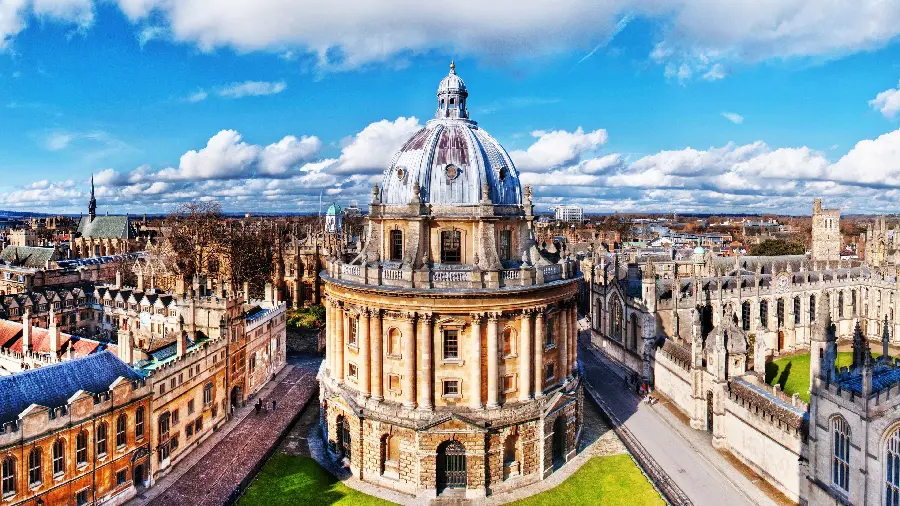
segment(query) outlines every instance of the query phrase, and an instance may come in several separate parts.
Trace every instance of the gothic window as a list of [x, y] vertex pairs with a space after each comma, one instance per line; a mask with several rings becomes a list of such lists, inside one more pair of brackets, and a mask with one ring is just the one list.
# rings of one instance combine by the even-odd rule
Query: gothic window
[[750, 319], [751, 309], [749, 300], [742, 303], [742, 329], [747, 332], [750, 328]]
[[88, 459], [87, 454], [87, 442], [88, 438], [86, 430], [81, 430], [76, 437], [76, 464], [80, 466], [87, 463]]
[[441, 263], [461, 263], [461, 232], [457, 230], [441, 231]]
[[609, 322], [610, 328], [610, 336], [615, 339], [621, 342], [623, 338], [624, 320], [623, 309], [617, 296], [613, 296], [608, 307], [612, 314]]
[[816, 302], [815, 295], [810, 295], [809, 302], [809, 319], [810, 323], [814, 322], [815, 320], [815, 312]]
[[799, 296], [793, 299], [794, 324], [798, 326], [801, 322], [801, 301]]
[[401, 352], [400, 345], [401, 335], [399, 330], [395, 328], [390, 328], [388, 332], [387, 353], [391, 356], [400, 356]]
[[849, 464], [850, 442], [850, 428], [846, 421], [840, 417], [834, 417], [831, 421], [831, 427], [833, 448], [832, 457], [832, 484], [844, 491], [849, 491]]
[[33, 448], [29, 454], [29, 486], [35, 486], [40, 484], [42, 480], [42, 454], [40, 448]]
[[54, 476], [62, 475], [65, 471], [65, 447], [63, 439], [58, 439], [53, 443], [52, 452], [52, 468]]
[[458, 330], [452, 329], [443, 330], [443, 359], [459, 359], [458, 334]]
[[393, 261], [401, 261], [403, 254], [403, 234], [401, 230], [390, 230], [390, 259]]
[[844, 295], [843, 291], [840, 291], [838, 295], [838, 316], [839, 318], [843, 318], [844, 314]]
[[768, 300], [761, 300], [759, 307], [759, 313], [760, 323], [763, 328], [768, 328]]
[[900, 428], [896, 428], [891, 434], [887, 441], [885, 459], [885, 475], [884, 479], [885, 489], [885, 505], [890, 506], [900, 506]]
[[10, 456], [6, 456], [2, 462], [2, 483], [2, 497], [5, 498], [15, 495], [16, 491], [16, 463], [14, 458]]
[[856, 290], [852, 290], [851, 293], [851, 315], [856, 317], [857, 313], [857, 295]]
[[96, 436], [96, 451], [99, 456], [102, 456], [107, 453], [107, 427], [106, 423], [101, 423], [97, 425]]
[[138, 440], [142, 439], [144, 436], [144, 419], [145, 415], [143, 406], [139, 406], [135, 412], [135, 439]]
[[784, 299], [778, 299], [776, 306], [777, 326], [779, 327], [783, 327], [785, 323], [785, 316]]
[[631, 332], [630, 341], [628, 346], [630, 350], [636, 351], [638, 346], [637, 344], [638, 340], [638, 323], [636, 314], [632, 313], [630, 320], [630, 324]]
[[503, 350], [503, 356], [508, 357], [514, 354], [516, 347], [514, 331], [508, 327], [504, 329], [502, 336]]
[[126, 416], [123, 414], [117, 418], [116, 425], [116, 442], [117, 448], [124, 447], [127, 441], [126, 433], [127, 421]]
[[499, 256], [501, 261], [510, 260], [512, 259], [512, 250], [511, 246], [512, 238], [512, 231], [508, 230], [501, 230], [499, 234], [498, 249]]

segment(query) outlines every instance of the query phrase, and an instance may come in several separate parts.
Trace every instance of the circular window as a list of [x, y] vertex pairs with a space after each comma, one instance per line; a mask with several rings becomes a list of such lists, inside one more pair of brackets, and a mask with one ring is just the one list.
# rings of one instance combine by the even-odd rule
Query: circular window
[[399, 180], [403, 180], [406, 174], [406, 172], [403, 167], [398, 167], [397, 170], [397, 176]]
[[508, 169], [505, 167], [501, 167], [498, 172], [499, 180], [504, 182], [508, 174]]
[[459, 176], [460, 170], [458, 167], [452, 164], [450, 164], [445, 167], [445, 173], [447, 178], [451, 180], [455, 179]]

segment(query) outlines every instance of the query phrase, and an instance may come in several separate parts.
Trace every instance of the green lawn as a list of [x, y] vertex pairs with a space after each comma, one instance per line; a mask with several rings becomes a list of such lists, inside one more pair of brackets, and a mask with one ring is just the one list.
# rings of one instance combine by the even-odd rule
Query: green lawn
[[[800, 398], [808, 403], [810, 399], [809, 391], [811, 383], [810, 378], [810, 353], [777, 359], [766, 365], [766, 382], [771, 385], [780, 384], [784, 392], [788, 394], [799, 393]], [[838, 352], [836, 367], [850, 366], [852, 362], [852, 352]], [[873, 351], [873, 358], [881, 355]]]
[[555, 506], [559, 505], [572, 506], [590, 505], [623, 506], [665, 505], [665, 503], [628, 454], [600, 457], [592, 457], [585, 465], [557, 487], [528, 498], [509, 504], [517, 506]]
[[352, 506], [386, 506], [392, 503], [361, 493], [346, 486], [330, 474], [311, 458], [285, 455], [277, 453], [267, 462], [238, 504], [240, 506], [260, 506], [301, 505], [308, 506], [329, 505]]

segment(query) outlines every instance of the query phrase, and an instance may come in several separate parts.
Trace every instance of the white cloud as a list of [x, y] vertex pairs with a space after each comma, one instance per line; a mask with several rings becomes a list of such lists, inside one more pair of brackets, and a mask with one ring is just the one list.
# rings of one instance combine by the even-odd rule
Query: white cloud
[[740, 124], [744, 121], [744, 117], [739, 114], [732, 112], [722, 112], [721, 115], [731, 122], [735, 124]]
[[188, 102], [194, 103], [206, 100], [208, 97], [208, 93], [201, 89], [191, 94], [187, 98]]
[[67, 148], [75, 137], [73, 134], [65, 132], [55, 132], [48, 136], [45, 141], [45, 148], [51, 151], [58, 151]]
[[335, 171], [341, 173], [380, 173], [388, 166], [391, 158], [398, 149], [416, 132], [423, 127], [416, 117], [400, 117], [393, 121], [383, 120], [372, 123], [351, 138], [346, 140], [340, 156], [334, 167]]
[[721, 63], [715, 63], [709, 70], [704, 73], [703, 78], [704, 80], [713, 81], [722, 79], [726, 77], [726, 73], [725, 68]]
[[530, 134], [538, 140], [525, 150], [511, 151], [510, 155], [520, 171], [547, 171], [556, 167], [576, 163], [581, 160], [582, 156], [598, 149], [607, 141], [608, 136], [606, 130], [600, 129], [585, 133], [581, 126], [573, 132], [568, 132], [563, 130], [549, 131], [537, 130]]
[[287, 88], [287, 84], [283, 81], [274, 82], [256, 81], [247, 81], [239, 83], [232, 83], [221, 88], [217, 92], [219, 96], [233, 99], [251, 96], [263, 96], [279, 94]]
[[869, 101], [869, 105], [874, 109], [880, 111], [886, 118], [893, 119], [900, 110], [900, 83], [897, 88], [892, 88], [878, 93], [875, 98]]

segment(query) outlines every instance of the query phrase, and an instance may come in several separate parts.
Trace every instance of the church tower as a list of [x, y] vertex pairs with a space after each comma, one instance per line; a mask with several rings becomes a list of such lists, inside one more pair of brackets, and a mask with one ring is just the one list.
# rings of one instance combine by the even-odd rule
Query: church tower
[[832, 261], [839, 262], [841, 248], [840, 209], [823, 209], [821, 199], [815, 198], [812, 219], [812, 247], [811, 260], [815, 262], [822, 261], [827, 262]]

